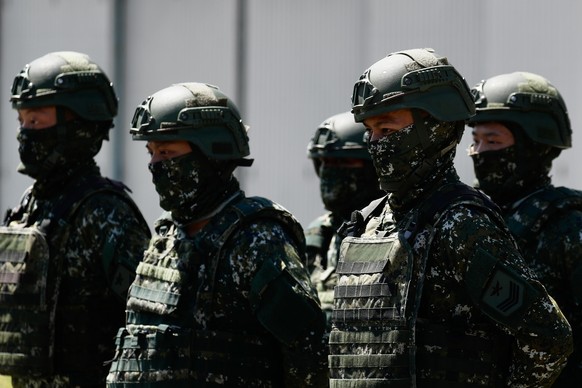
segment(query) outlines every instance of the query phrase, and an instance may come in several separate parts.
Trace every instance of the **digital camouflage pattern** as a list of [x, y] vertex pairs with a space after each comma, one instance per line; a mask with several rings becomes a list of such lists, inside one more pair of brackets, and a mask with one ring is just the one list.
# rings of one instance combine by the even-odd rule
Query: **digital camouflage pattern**
[[[327, 354], [324, 339], [324, 318], [303, 263], [303, 232], [292, 216], [277, 204], [255, 197], [246, 200], [242, 192], [237, 192], [201, 231], [189, 237], [167, 217], [157, 220], [156, 234], [138, 269], [138, 275], [130, 290], [126, 331], [118, 338], [123, 344], [118, 350], [108, 377], [108, 387], [118, 387], [142, 383], [165, 387], [187, 386], [294, 387], [310, 387], [327, 386]], [[172, 331], [172, 339], [157, 341], [141, 353], [124, 338], [152, 338]], [[177, 352], [166, 345], [167, 341], [182, 343]], [[263, 219], [263, 211], [272, 215]]]
[[319, 125], [308, 145], [308, 156], [312, 161], [319, 180], [320, 197], [327, 212], [313, 220], [305, 230], [307, 261], [307, 266], [311, 276], [311, 280], [317, 289], [322, 308], [327, 318], [327, 331], [331, 331], [331, 314], [333, 306], [333, 290], [338, 278], [335, 272], [339, 257], [339, 249], [343, 236], [336, 232], [342, 224], [349, 219], [352, 212], [364, 207], [373, 200], [386, 194], [379, 187], [378, 179], [366, 145], [366, 127], [361, 123], [355, 123], [352, 112], [344, 112], [329, 117]]
[[343, 237], [336, 232], [345, 220], [341, 218], [334, 217], [333, 213], [329, 212], [311, 222], [305, 231], [308, 270], [311, 275], [311, 282], [316, 288], [323, 312], [325, 313], [329, 332], [331, 329], [331, 313], [333, 309], [333, 296], [334, 288], [337, 282], [337, 275], [335, 271], [336, 266], [339, 259], [339, 248]]
[[[107, 370], [103, 364], [112, 357], [114, 349], [112, 340], [119, 326], [123, 325], [125, 297], [138, 263], [149, 241], [149, 230], [141, 215], [136, 213], [136, 209], [118, 194], [104, 192], [94, 194], [84, 201], [71, 220], [67, 220], [71, 230], [65, 246], [53, 247], [53, 252], [64, 253], [63, 270], [56, 311], [56, 334], [54, 375], [36, 378], [28, 377], [12, 377], [13, 387], [39, 387], [104, 386]], [[13, 212], [7, 223], [13, 225], [20, 222], [39, 224], [52, 217], [54, 206], [65, 194], [66, 190], [75, 190], [82, 180], [100, 176], [98, 167], [93, 160], [63, 169], [60, 174], [35, 183], [30, 200], [20, 209]], [[62, 229], [56, 228], [54, 235], [49, 238], [53, 243]], [[53, 286], [49, 277], [49, 288]]]
[[510, 229], [516, 238], [524, 257], [543, 283], [549, 294], [553, 296], [571, 325], [574, 337], [574, 351], [568, 360], [568, 364], [555, 384], [556, 387], [577, 387], [582, 379], [582, 311], [580, 307], [582, 300], [582, 195], [580, 191], [549, 185], [532, 193], [509, 206], [503, 207], [503, 214]]
[[[412, 272], [422, 281], [420, 299], [417, 304], [415, 369], [417, 386], [473, 386], [550, 387], [560, 372], [572, 348], [571, 328], [560, 310], [521, 257], [509, 232], [495, 221], [494, 215], [470, 204], [462, 204], [444, 211], [433, 231], [430, 224], [419, 224], [414, 239], [410, 241], [411, 253], [415, 264], [426, 254], [426, 268]], [[369, 361], [359, 368], [346, 360], [331, 366], [332, 387], [352, 386], [345, 379], [389, 379], [395, 376], [362, 374], [362, 366], [378, 371], [381, 365], [395, 366], [389, 361], [406, 352], [406, 341], [390, 336], [388, 327], [380, 326], [379, 330], [362, 339], [360, 343], [332, 344], [330, 355], [368, 354]], [[366, 226], [363, 236], [373, 240], [383, 235], [387, 237], [396, 233], [405, 233], [415, 221], [414, 217], [428, 196], [448, 183], [459, 183], [459, 179], [452, 166], [445, 170], [444, 178], [433, 177], [404, 197], [396, 198], [390, 197], [381, 214], [371, 219]], [[337, 298], [336, 310], [346, 310], [366, 306], [380, 309], [391, 306], [390, 297], [370, 306], [363, 299]], [[338, 316], [330, 337], [341, 330], [354, 333], [367, 328], [355, 322], [350, 326]], [[354, 277], [341, 275], [337, 285], [373, 282], [374, 278], [366, 275]], [[372, 336], [388, 344], [384, 347], [378, 348]], [[392, 355], [381, 358], [373, 353]], [[481, 369], [472, 369], [477, 364]]]

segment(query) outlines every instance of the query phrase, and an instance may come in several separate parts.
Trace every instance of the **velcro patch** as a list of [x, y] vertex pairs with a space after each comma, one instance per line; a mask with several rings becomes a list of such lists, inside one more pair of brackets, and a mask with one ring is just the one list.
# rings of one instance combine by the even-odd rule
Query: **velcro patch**
[[485, 290], [482, 297], [482, 302], [490, 308], [503, 316], [509, 316], [521, 308], [524, 303], [524, 298], [525, 286], [522, 281], [511, 275], [499, 267], [494, 273]]

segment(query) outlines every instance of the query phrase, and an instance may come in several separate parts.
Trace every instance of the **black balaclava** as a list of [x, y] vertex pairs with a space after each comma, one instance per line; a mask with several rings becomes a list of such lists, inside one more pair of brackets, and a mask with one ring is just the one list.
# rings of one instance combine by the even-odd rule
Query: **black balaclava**
[[552, 161], [559, 155], [560, 149], [533, 142], [517, 124], [506, 122], [504, 124], [513, 133], [515, 144], [500, 150], [487, 151], [472, 155], [477, 182], [476, 186], [485, 192], [501, 207], [505, 207], [534, 191], [551, 183], [551, 179], [549, 175], [552, 165]]
[[207, 158], [198, 148], [193, 146], [193, 151], [187, 154], [178, 157], [149, 164], [149, 168], [152, 174], [153, 182], [160, 199], [160, 206], [164, 209], [171, 212], [173, 218], [177, 225], [182, 226], [204, 219], [223, 202], [239, 190], [238, 180], [232, 175], [234, 164], [227, 162], [218, 162]]
[[51, 127], [42, 129], [19, 128], [17, 139], [19, 143], [18, 149], [21, 162], [18, 167], [18, 171], [35, 179], [35, 190], [40, 193], [44, 193], [67, 180], [75, 171], [84, 166], [96, 166], [93, 158], [99, 151], [111, 125], [111, 122], [92, 122], [76, 119], [69, 121], [64, 121], [64, 108], [57, 107], [57, 124]]
[[459, 127], [463, 124], [456, 122], [441, 122], [430, 116], [421, 119], [416, 113], [414, 123], [388, 136], [383, 137], [378, 140], [368, 142], [368, 146], [382, 189], [388, 192], [392, 193], [389, 200], [392, 208], [406, 210], [407, 206], [412, 204], [442, 178], [452, 166], [460, 131]]
[[371, 161], [364, 160], [364, 167], [351, 167], [327, 166], [323, 163], [319, 166], [320, 190], [321, 197], [326, 209], [339, 216], [343, 219], [348, 219], [352, 211], [361, 209], [370, 203], [371, 201], [380, 197], [384, 194], [379, 188], [378, 179]]

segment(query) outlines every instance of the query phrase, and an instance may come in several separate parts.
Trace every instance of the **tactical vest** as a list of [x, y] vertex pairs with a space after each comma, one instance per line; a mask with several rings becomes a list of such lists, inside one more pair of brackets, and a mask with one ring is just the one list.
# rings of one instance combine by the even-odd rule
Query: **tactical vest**
[[[330, 388], [359, 387], [416, 387], [416, 365], [419, 355], [416, 348], [416, 330], [423, 336], [423, 344], [445, 347], [481, 346], [484, 350], [490, 345], [490, 341], [465, 338], [463, 332], [454, 337], [454, 343], [445, 339], [451, 334], [446, 327], [417, 320], [417, 313], [420, 306], [425, 269], [434, 235], [443, 214], [455, 207], [462, 205], [480, 208], [502, 225], [502, 220], [496, 212], [496, 206], [480, 192], [462, 184], [450, 184], [443, 187], [426, 200], [419, 210], [410, 213], [401, 225], [405, 228], [397, 228], [393, 220], [383, 220], [389, 224], [386, 230], [375, 236], [360, 235], [368, 221], [382, 212], [387, 198], [376, 200], [360, 214], [354, 213], [351, 224], [343, 228], [351, 234], [342, 241], [339, 264], [337, 270], [340, 277], [334, 293], [333, 329], [330, 336]], [[477, 356], [463, 367], [446, 359], [442, 359], [428, 353], [423, 355], [423, 364], [447, 373], [462, 371], [489, 374], [491, 365]], [[424, 248], [412, 250], [419, 233], [423, 233]], [[431, 387], [452, 386], [436, 382]], [[425, 335], [430, 332], [435, 335]]]
[[[252, 197], [235, 200], [217, 215], [199, 232], [204, 234], [197, 240], [203, 245], [194, 247], [190, 240], [176, 239], [176, 226], [168, 218], [156, 227], [157, 233], [137, 270], [137, 276], [129, 291], [127, 328], [120, 329], [116, 342], [117, 348], [107, 381], [109, 387], [121, 387], [130, 386], [138, 380], [151, 387], [170, 387], [215, 386], [206, 382], [208, 376], [219, 375], [228, 376], [230, 380], [224, 384], [236, 385], [237, 378], [254, 381], [257, 386], [276, 386], [280, 384], [279, 345], [273, 337], [262, 332], [243, 334], [215, 330], [210, 320], [204, 329], [194, 324], [194, 316], [212, 317], [216, 270], [224, 255], [222, 249], [235, 232], [245, 225], [260, 219], [270, 219], [276, 221], [290, 231], [300, 248], [304, 247], [303, 231], [292, 215], [278, 205], [264, 198]], [[203, 256], [196, 259], [208, 264], [202, 284], [189, 295], [186, 287], [194, 275], [188, 271], [193, 252], [204, 252]], [[279, 274], [276, 269], [263, 266], [253, 281], [253, 287], [264, 289]], [[251, 289], [251, 303], [260, 303], [254, 298]], [[268, 319], [258, 313], [257, 320]], [[290, 322], [293, 327], [301, 322]]]
[[313, 261], [319, 261], [323, 262], [323, 266], [315, 266], [311, 273], [311, 280], [314, 286], [316, 287], [322, 310], [325, 312], [328, 324], [328, 332], [331, 327], [331, 312], [333, 308], [333, 295], [334, 289], [337, 279], [336, 269], [341, 241], [342, 236], [337, 233], [337, 229], [332, 224], [331, 219], [332, 215], [329, 213], [320, 217], [310, 224], [305, 232], [306, 240], [306, 245], [308, 260]]
[[518, 243], [519, 247], [527, 247], [531, 244], [537, 244], [536, 236], [537, 236], [547, 221], [555, 214], [569, 210], [578, 210], [582, 211], [582, 192], [564, 187], [547, 187], [529, 196], [515, 206], [512, 213], [505, 217], [508, 227]]
[[[25, 194], [18, 208], [8, 212], [4, 225], [0, 227], [0, 374], [23, 377], [47, 377], [55, 373], [55, 320], [62, 277], [65, 252], [62, 251], [71, 232], [69, 222], [75, 215], [80, 206], [91, 196], [99, 192], [110, 191], [120, 196], [137, 209], [134, 203], [125, 192], [126, 187], [122, 184], [102, 177], [94, 177], [67, 191], [63, 198], [54, 205], [51, 218], [38, 221], [29, 221], [29, 213], [32, 208], [30, 188]], [[60, 370], [65, 365], [74, 365], [80, 354], [72, 352], [61, 361]], [[75, 314], [76, 309], [71, 309], [70, 314]], [[81, 348], [79, 352], [88, 351]]]

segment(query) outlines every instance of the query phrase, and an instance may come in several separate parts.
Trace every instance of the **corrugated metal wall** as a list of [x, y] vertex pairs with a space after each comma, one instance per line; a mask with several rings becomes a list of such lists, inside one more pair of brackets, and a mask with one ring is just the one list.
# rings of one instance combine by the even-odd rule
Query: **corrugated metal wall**
[[[577, 107], [581, 104], [582, 77], [576, 72], [582, 62], [582, 52], [578, 50], [582, 29], [578, 20], [582, 12], [582, 3], [568, 0], [490, 0], [486, 2], [449, 0], [420, 1], [350, 0], [163, 0], [0, 0], [0, 98], [0, 210], [15, 205], [22, 191], [32, 181], [17, 173], [16, 116], [7, 100], [13, 77], [25, 63], [47, 52], [58, 50], [76, 50], [88, 53], [106, 70], [122, 93], [121, 112], [114, 131], [121, 131], [115, 145], [107, 144], [98, 159], [105, 174], [126, 180], [148, 220], [152, 222], [160, 212], [155, 191], [150, 181], [144, 144], [132, 142], [126, 130], [134, 109], [148, 95], [175, 82], [196, 81], [213, 83], [240, 102], [246, 123], [250, 125], [251, 151], [256, 163], [249, 169], [241, 169], [239, 175], [248, 194], [268, 196], [286, 206], [305, 224], [323, 210], [319, 199], [318, 182], [311, 163], [306, 156], [306, 146], [317, 125], [327, 117], [350, 108], [350, 96], [353, 84], [366, 67], [390, 52], [414, 47], [432, 47], [450, 60], [472, 85], [481, 79], [500, 73], [522, 70], [540, 73], [550, 79], [561, 91], [569, 108], [574, 131], [574, 148], [564, 152], [554, 165], [554, 182], [582, 189], [582, 177], [574, 166], [582, 161], [577, 133], [582, 117]], [[470, 142], [466, 135], [459, 148], [456, 163], [462, 179], [468, 183], [473, 179], [472, 164], [464, 152]], [[242, 30], [237, 5], [244, 7]]]

